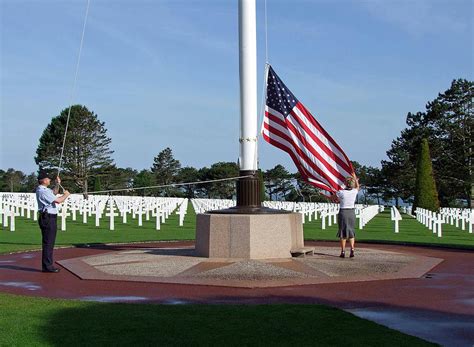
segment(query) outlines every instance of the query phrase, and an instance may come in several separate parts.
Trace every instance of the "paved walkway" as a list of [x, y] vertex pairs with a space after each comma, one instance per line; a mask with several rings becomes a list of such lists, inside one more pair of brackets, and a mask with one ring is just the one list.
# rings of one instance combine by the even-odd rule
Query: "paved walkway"
[[[249, 304], [272, 303], [319, 303], [338, 307], [349, 311], [358, 316], [372, 320], [406, 333], [448, 346], [472, 346], [474, 342], [474, 269], [473, 264], [474, 252], [433, 248], [386, 245], [368, 245], [358, 244], [361, 249], [376, 249], [401, 253], [411, 256], [416, 255], [444, 259], [441, 263], [420, 278], [366, 281], [362, 282], [327, 283], [278, 287], [248, 288], [144, 282], [89, 280], [83, 280], [65, 269], [58, 274], [45, 274], [38, 270], [41, 256], [41, 252], [27, 252], [0, 256], [0, 291], [14, 294], [110, 302], [152, 302], [172, 304], [187, 303], [244, 303]], [[87, 248], [78, 248], [56, 249], [55, 254], [57, 261], [124, 250], [137, 250], [153, 247], [190, 247], [194, 243], [186, 242], [141, 244]], [[337, 243], [323, 242], [308, 242], [308, 245], [318, 247], [337, 247]]]

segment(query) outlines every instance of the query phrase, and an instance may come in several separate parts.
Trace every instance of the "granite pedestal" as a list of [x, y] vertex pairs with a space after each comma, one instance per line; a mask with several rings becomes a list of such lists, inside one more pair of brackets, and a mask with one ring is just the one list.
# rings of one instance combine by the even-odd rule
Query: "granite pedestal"
[[215, 214], [205, 213], [197, 215], [196, 236], [196, 255], [201, 257], [216, 258], [270, 259], [281, 258], [291, 258], [291, 251], [304, 248], [302, 220], [301, 214], [297, 213], [267, 214]]

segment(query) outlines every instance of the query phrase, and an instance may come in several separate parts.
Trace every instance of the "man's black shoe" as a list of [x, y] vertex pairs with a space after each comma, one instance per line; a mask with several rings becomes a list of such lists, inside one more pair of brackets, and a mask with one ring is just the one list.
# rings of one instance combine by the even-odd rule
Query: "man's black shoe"
[[49, 273], [56, 273], [60, 272], [60, 269], [58, 268], [54, 268], [50, 269], [43, 269], [42, 272]]

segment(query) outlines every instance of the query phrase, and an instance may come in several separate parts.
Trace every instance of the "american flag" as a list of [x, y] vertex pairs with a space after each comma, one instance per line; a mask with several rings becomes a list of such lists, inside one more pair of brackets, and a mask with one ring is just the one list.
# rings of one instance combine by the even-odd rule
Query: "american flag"
[[267, 142], [287, 152], [291, 157], [298, 169], [304, 180], [316, 187], [322, 189], [322, 193], [327, 195], [331, 193], [344, 188], [344, 179], [354, 172], [351, 162], [341, 148], [316, 120], [301, 102], [297, 99], [276, 74], [272, 67], [268, 65], [265, 114], [262, 127], [262, 135]]

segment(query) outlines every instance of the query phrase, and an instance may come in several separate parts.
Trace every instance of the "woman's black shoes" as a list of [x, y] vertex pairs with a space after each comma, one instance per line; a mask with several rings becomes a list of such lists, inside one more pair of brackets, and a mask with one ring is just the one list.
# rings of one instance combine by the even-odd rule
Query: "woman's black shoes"
[[60, 272], [60, 269], [58, 268], [53, 268], [49, 269], [42, 269], [42, 272], [47, 273], [56, 273]]
[[[351, 249], [350, 254], [350, 258], [354, 258], [354, 249]], [[345, 258], [345, 251], [341, 251], [341, 253], [339, 257], [341, 258]]]

